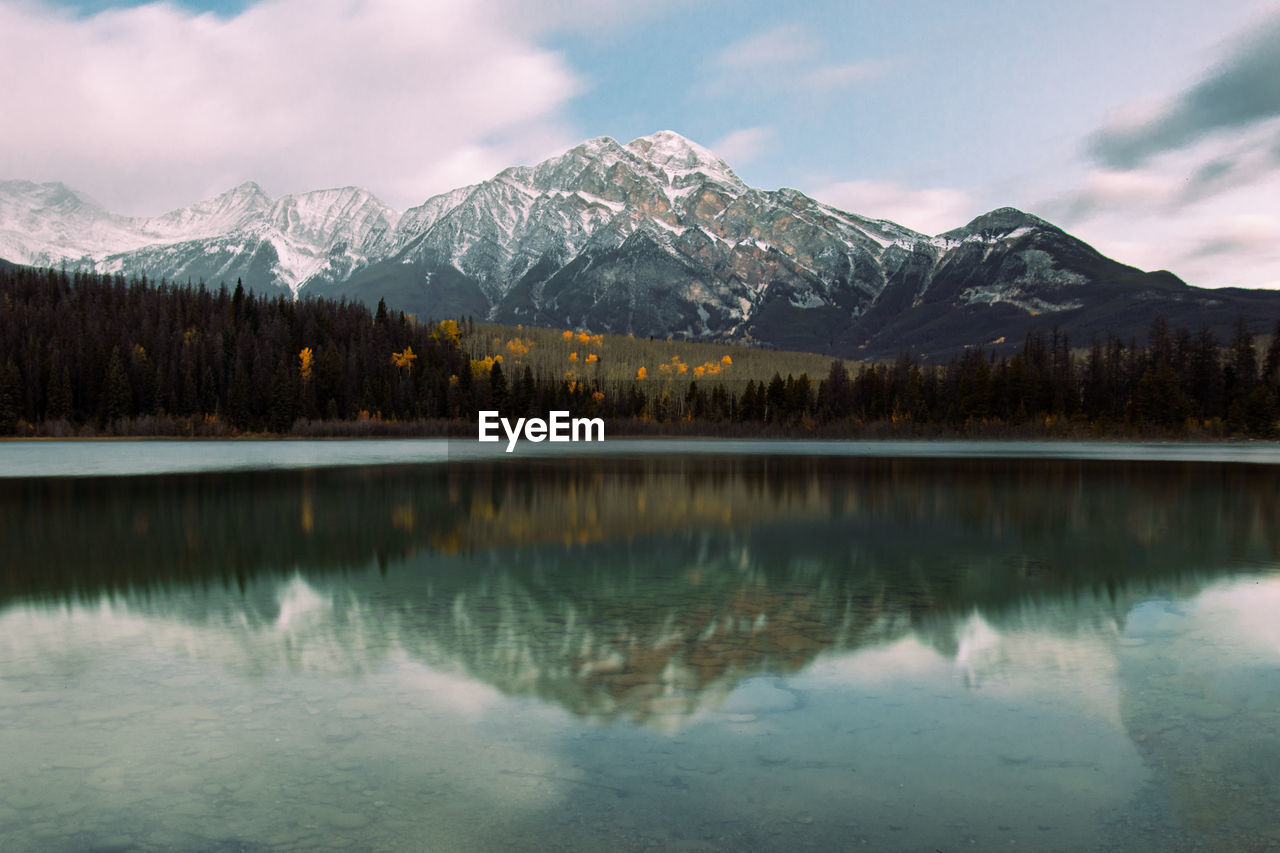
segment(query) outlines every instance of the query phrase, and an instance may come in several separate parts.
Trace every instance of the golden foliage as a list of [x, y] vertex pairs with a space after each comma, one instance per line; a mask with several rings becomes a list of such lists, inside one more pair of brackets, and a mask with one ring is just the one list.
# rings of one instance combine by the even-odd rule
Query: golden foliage
[[578, 361], [578, 352], [571, 352], [569, 355], [569, 361]]
[[455, 345], [459, 344], [461, 340], [461, 330], [457, 322], [453, 320], [445, 320], [438, 323], [435, 330], [431, 333], [433, 338], [445, 340]]
[[313, 350], [309, 347], [304, 347], [299, 353], [298, 357], [299, 363], [299, 373], [301, 378], [305, 381], [309, 380], [312, 374], [313, 366]]
[[636, 377], [637, 380], [645, 380], [647, 377], [647, 370], [645, 366], [640, 366], [637, 372]]
[[492, 355], [479, 359], [474, 359], [470, 360], [470, 367], [473, 378], [487, 378], [491, 372], [494, 365], [502, 362], [503, 357], [500, 355]]
[[713, 361], [707, 361], [702, 365], [698, 366], [693, 369], [693, 373], [695, 377], [714, 376], [720, 374], [722, 370], [721, 364]]
[[[730, 371], [736, 381], [767, 382], [774, 373], [816, 376], [825, 375], [832, 364], [829, 356], [751, 348], [732, 348], [729, 356], [723, 343], [650, 340], [647, 336], [595, 334], [585, 331], [477, 323], [474, 333], [465, 332], [460, 346], [474, 359], [501, 353], [517, 364], [551, 376], [560, 375], [567, 369], [589, 364], [593, 380], [610, 383], [635, 381], [640, 378], [660, 378], [673, 384], [724, 379]], [[655, 366], [665, 361], [671, 367], [664, 376]], [[857, 365], [845, 363], [855, 374]], [[578, 353], [576, 359], [571, 358], [570, 351]], [[641, 366], [647, 366], [642, 377], [640, 373]]]
[[[417, 355], [413, 352], [411, 347], [407, 346], [402, 352], [396, 353], [392, 353], [391, 360], [396, 367], [408, 370], [412, 368], [413, 362], [417, 359]], [[303, 351], [309, 353], [309, 349]]]

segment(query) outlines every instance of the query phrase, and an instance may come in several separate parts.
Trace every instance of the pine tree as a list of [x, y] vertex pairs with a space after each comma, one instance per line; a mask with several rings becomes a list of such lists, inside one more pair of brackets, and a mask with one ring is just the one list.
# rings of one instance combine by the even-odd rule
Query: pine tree
[[14, 434], [19, 418], [19, 403], [21, 391], [20, 375], [16, 363], [10, 358], [0, 369], [0, 435]]
[[1278, 320], [1265, 357], [1262, 378], [1264, 382], [1280, 392], [1280, 320]]
[[72, 392], [69, 368], [63, 363], [59, 368], [54, 369], [51, 381], [46, 416], [50, 420], [60, 420], [70, 418], [72, 413]]
[[500, 362], [495, 361], [490, 369], [489, 377], [490, 393], [490, 400], [494, 409], [502, 412], [505, 408], [508, 397], [508, 390], [507, 385]]
[[103, 416], [106, 423], [111, 424], [130, 416], [132, 412], [132, 393], [127, 373], [118, 347], [113, 348], [104, 383], [105, 393], [103, 399]]

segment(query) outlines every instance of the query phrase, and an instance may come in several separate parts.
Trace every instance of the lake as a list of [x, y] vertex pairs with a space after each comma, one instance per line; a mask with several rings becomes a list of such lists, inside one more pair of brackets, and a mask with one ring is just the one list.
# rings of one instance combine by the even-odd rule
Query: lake
[[1280, 453], [1273, 444], [1222, 445], [612, 441], [586, 449], [524, 445], [511, 456], [471, 442], [0, 442], [0, 834], [6, 849], [30, 851], [575, 850], [1280, 850]]

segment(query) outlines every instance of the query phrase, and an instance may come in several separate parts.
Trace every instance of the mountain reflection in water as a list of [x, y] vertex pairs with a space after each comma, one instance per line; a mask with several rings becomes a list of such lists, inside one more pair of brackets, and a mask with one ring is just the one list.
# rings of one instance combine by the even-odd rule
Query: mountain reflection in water
[[[801, 684], [898, 678], [944, 665], [970, 691], [1070, 683], [1073, 700], [1127, 731], [1144, 763], [1166, 779], [1171, 805], [1189, 828], [1235, 844], [1243, 831], [1264, 839], [1275, 824], [1264, 804], [1280, 801], [1280, 781], [1260, 769], [1252, 753], [1280, 767], [1280, 693], [1259, 696], [1249, 680], [1280, 665], [1265, 627], [1250, 631], [1243, 616], [1280, 603], [1280, 493], [1274, 468], [1088, 461], [673, 457], [661, 460], [598, 459], [109, 479], [0, 481], [0, 661], [61, 660], [82, 667], [92, 645], [145, 638], [172, 653], [215, 663], [238, 678], [269, 678], [287, 672], [358, 678], [407, 658], [448, 680], [449, 691], [462, 704], [495, 690], [498, 696], [532, 699], [596, 724], [624, 721], [660, 732], [679, 732], [714, 712], [733, 712], [740, 690], [760, 692], [760, 676], [787, 676]], [[1183, 618], [1174, 656], [1158, 639], [1167, 618]], [[999, 759], [1025, 772], [1028, 758], [1011, 743]], [[1213, 766], [1223, 783], [1189, 781], [1196, 765]], [[1262, 653], [1243, 653], [1238, 645], [1262, 632]], [[1244, 597], [1234, 590], [1247, 578], [1258, 594]], [[1172, 617], [1160, 602], [1187, 602]]]

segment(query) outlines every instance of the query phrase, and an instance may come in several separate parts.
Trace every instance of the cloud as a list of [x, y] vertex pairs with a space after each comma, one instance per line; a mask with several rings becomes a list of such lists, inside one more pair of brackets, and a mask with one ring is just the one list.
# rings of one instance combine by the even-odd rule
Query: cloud
[[1280, 287], [1280, 214], [1274, 213], [1280, 193], [1280, 164], [1270, 151], [1272, 134], [1280, 131], [1280, 119], [1238, 136], [1212, 136], [1181, 150], [1166, 152], [1133, 169], [1098, 168], [1086, 173], [1073, 189], [1038, 206], [1050, 218], [1112, 258], [1147, 269], [1169, 269], [1189, 283], [1198, 286]]
[[754, 35], [723, 48], [714, 61], [715, 66], [732, 71], [742, 71], [766, 67], [791, 66], [805, 63], [822, 50], [817, 40], [806, 28], [794, 25], [785, 25]]
[[7, 38], [0, 60], [0, 112], [11, 132], [0, 135], [0, 161], [9, 177], [64, 181], [125, 212], [154, 214], [252, 179], [277, 193], [351, 184], [365, 186], [397, 207], [413, 205], [438, 192], [488, 177], [511, 163], [532, 162], [577, 140], [562, 117], [563, 105], [584, 86], [561, 55], [537, 45], [528, 26], [498, 2], [371, 0], [266, 0], [228, 17], [197, 13], [163, 2], [81, 17], [40, 2], [0, 2], [0, 30]]
[[1089, 168], [1075, 186], [1040, 205], [1047, 215], [1069, 225], [1097, 214], [1111, 212], [1139, 213], [1166, 218], [1197, 207], [1215, 198], [1250, 186], [1269, 182], [1280, 174], [1280, 117], [1238, 134], [1211, 136], [1180, 149], [1161, 153], [1146, 160], [1140, 165], [1128, 168], [1111, 167], [1105, 164]]
[[[1280, 50], [1280, 14], [1272, 13], [1235, 42], [1222, 60], [1193, 84], [1163, 104], [1130, 106], [1128, 114], [1089, 136], [1083, 148], [1085, 172], [1075, 185], [1040, 205], [1047, 215], [1113, 258], [1145, 268], [1168, 268], [1190, 283], [1204, 287], [1233, 286], [1280, 288], [1280, 248], [1273, 211], [1280, 196]], [[1264, 216], [1242, 215], [1247, 211], [1268, 211]]]
[[1150, 211], [1166, 208], [1179, 196], [1184, 180], [1179, 175], [1166, 173], [1155, 169], [1135, 169], [1125, 170], [1104, 168], [1092, 170], [1071, 190], [1039, 206], [1048, 217], [1068, 225], [1103, 211], [1144, 209]]
[[1261, 24], [1211, 73], [1154, 114], [1139, 120], [1131, 120], [1102, 130], [1091, 140], [1090, 151], [1095, 158], [1109, 167], [1127, 169], [1140, 165], [1160, 153], [1182, 148], [1215, 133], [1246, 128], [1280, 115], [1280, 49], [1280, 14]]
[[1226, 220], [1207, 233], [1187, 253], [1194, 258], [1210, 258], [1221, 255], [1250, 254], [1269, 251], [1280, 245], [1280, 216], [1268, 215], [1246, 215], [1242, 214]]
[[818, 67], [801, 75], [799, 81], [801, 88], [821, 90], [832, 90], [872, 81], [887, 75], [894, 69], [896, 63], [886, 60], [866, 60], [857, 62]]
[[815, 191], [812, 195], [819, 200], [841, 209], [867, 217], [889, 220], [927, 234], [936, 234], [961, 226], [981, 212], [966, 192], [952, 188], [912, 189], [895, 181], [859, 180], [834, 183]]
[[739, 129], [731, 132], [712, 143], [709, 147], [713, 152], [732, 166], [750, 163], [771, 147], [773, 142], [774, 132], [770, 127], [757, 126]]
[[794, 24], [788, 24], [745, 38], [722, 49], [709, 63], [709, 76], [697, 91], [705, 95], [721, 96], [734, 93], [764, 94], [826, 94], [882, 77], [894, 70], [894, 63], [886, 60], [870, 59], [842, 63], [829, 61], [826, 57], [829, 52], [823, 40], [807, 28]]

